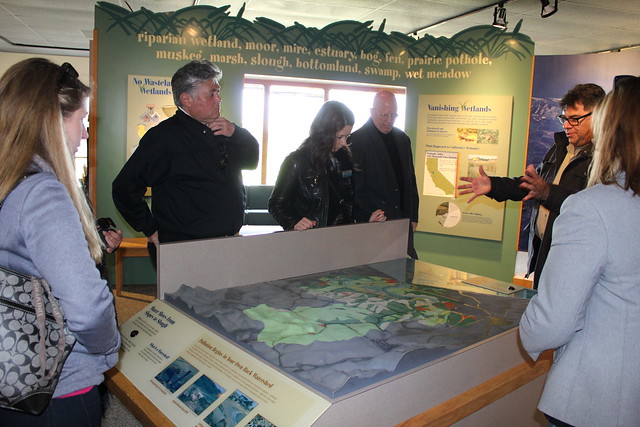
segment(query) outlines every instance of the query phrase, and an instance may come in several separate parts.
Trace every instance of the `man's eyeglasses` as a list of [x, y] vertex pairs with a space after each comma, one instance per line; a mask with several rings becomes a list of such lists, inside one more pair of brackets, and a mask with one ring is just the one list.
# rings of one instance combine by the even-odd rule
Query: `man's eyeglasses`
[[399, 115], [400, 114], [394, 113], [390, 113], [384, 114], [378, 113], [379, 117], [385, 120], [388, 119], [393, 119], [395, 120]]
[[61, 70], [57, 85], [58, 90], [62, 89], [66, 84], [73, 80], [78, 78], [79, 74], [75, 68], [70, 64], [70, 63], [66, 62], [61, 65]]
[[572, 126], [578, 126], [583, 120], [593, 114], [591, 112], [579, 117], [568, 117], [564, 115], [558, 115], [557, 118], [559, 122], [563, 125], [567, 122]]

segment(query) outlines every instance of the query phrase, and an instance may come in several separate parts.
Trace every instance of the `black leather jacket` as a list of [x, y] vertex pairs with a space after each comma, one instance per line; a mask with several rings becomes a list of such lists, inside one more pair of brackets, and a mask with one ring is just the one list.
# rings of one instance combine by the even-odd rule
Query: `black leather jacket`
[[[327, 162], [326, 174], [320, 175], [313, 169], [310, 152], [307, 147], [302, 147], [287, 156], [281, 166], [277, 180], [268, 203], [269, 211], [279, 224], [286, 230], [291, 230], [304, 217], [317, 222], [316, 227], [349, 223], [353, 222], [352, 212], [353, 202], [352, 163], [350, 154], [344, 148], [333, 153], [333, 160]], [[335, 201], [335, 213], [330, 204], [331, 200]]]
[[[573, 158], [566, 167], [557, 185], [551, 184], [567, 153], [568, 140], [564, 132], [556, 132], [554, 136], [554, 143], [544, 157], [543, 161], [537, 168], [537, 172], [550, 186], [549, 198], [541, 202], [536, 200], [529, 225], [528, 273], [535, 272], [534, 281], [534, 288], [537, 288], [540, 275], [550, 249], [553, 225], [563, 203], [566, 198], [586, 187], [588, 169], [592, 159], [592, 145], [588, 146]], [[522, 200], [529, 192], [520, 188], [521, 177], [509, 178], [491, 177], [492, 190], [486, 195], [498, 201], [511, 200]], [[538, 237], [535, 231], [539, 205], [543, 206], [550, 211], [542, 240]]]

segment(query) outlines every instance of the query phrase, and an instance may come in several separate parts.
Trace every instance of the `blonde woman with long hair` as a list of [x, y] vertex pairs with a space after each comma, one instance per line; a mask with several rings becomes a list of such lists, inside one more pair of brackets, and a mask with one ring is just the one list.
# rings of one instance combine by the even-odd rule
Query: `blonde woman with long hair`
[[555, 349], [554, 363], [549, 373], [538, 408], [547, 415], [552, 426], [638, 426], [640, 422], [640, 338], [640, 208], [640, 78], [632, 77], [621, 81], [594, 111], [593, 124], [595, 153], [587, 189], [567, 198], [555, 223], [549, 257], [542, 272], [538, 295], [532, 299], [520, 323], [521, 339], [524, 347], [534, 360], [546, 349]]
[[77, 71], [68, 63], [59, 66], [45, 59], [33, 58], [19, 62], [8, 69], [0, 80], [0, 200], [5, 200], [0, 212], [0, 263], [10, 268], [46, 279], [63, 310], [70, 330], [76, 338], [76, 343], [65, 363], [52, 400], [43, 414], [36, 416], [0, 409], [0, 425], [39, 426], [66, 426], [71, 425], [100, 426], [102, 410], [97, 386], [103, 382], [103, 373], [116, 364], [120, 339], [116, 322], [112, 295], [105, 281], [101, 279], [95, 264], [101, 261], [104, 246], [96, 229], [93, 215], [74, 172], [73, 156], [83, 138], [88, 137], [83, 121], [87, 114], [88, 87], [79, 80]]

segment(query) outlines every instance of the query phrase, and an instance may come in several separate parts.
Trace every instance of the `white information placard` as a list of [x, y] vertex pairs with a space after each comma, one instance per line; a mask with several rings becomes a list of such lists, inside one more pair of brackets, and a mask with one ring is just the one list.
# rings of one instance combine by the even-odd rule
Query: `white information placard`
[[177, 425], [194, 426], [244, 426], [248, 424], [264, 426], [309, 426], [330, 406], [330, 402], [219, 336], [161, 300], [155, 300], [121, 326], [122, 346], [118, 368], [162, 413]]

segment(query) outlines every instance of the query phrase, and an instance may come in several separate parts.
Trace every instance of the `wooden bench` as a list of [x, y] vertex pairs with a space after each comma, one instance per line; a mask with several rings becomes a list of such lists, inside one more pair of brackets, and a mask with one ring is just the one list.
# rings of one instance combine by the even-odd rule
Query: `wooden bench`
[[145, 257], [149, 256], [147, 245], [147, 239], [143, 237], [144, 238], [124, 238], [119, 247], [115, 252], [116, 285], [115, 292], [117, 296], [121, 296], [121, 294], [123, 283], [123, 259], [126, 257]]
[[526, 279], [525, 274], [516, 274], [518, 275], [514, 275], [512, 282], [516, 285], [526, 287], [532, 289], [533, 289], [533, 281], [532, 277], [527, 278]]

